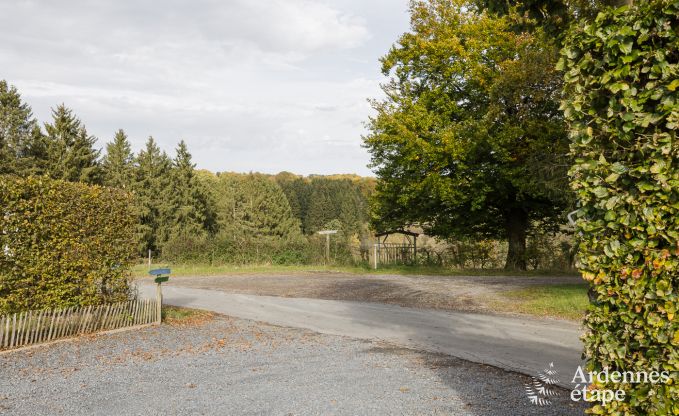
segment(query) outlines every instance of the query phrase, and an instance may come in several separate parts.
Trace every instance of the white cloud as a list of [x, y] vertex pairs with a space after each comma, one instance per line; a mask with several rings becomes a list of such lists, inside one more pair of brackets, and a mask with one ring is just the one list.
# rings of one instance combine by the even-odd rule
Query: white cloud
[[366, 174], [368, 157], [361, 145], [362, 124], [371, 111], [365, 99], [380, 95], [377, 59], [405, 28], [405, 0], [375, 0], [368, 3], [356, 0], [166, 0], [162, 2], [147, 0], [93, 1], [89, 0], [37, 1], [0, 0], [0, 77], [16, 85], [41, 121], [48, 121], [50, 107], [62, 102], [72, 107], [104, 145], [118, 127], [126, 129], [138, 149], [149, 134], [154, 136], [169, 152], [180, 138], [185, 138], [199, 166], [214, 170], [267, 171], [288, 170], [303, 173], [357, 172]]

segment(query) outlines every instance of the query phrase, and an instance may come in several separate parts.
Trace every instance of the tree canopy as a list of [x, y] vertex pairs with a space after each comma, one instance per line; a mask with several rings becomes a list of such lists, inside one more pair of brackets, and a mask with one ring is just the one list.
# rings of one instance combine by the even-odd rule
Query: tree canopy
[[52, 178], [75, 182], [81, 182], [93, 184], [101, 183], [101, 169], [98, 161], [100, 150], [95, 149], [96, 138], [88, 134], [86, 128], [78, 118], [74, 115], [73, 111], [62, 104], [52, 111], [53, 122], [45, 124], [47, 140], [47, 172]]
[[113, 141], [106, 145], [106, 153], [102, 161], [102, 165], [104, 176], [104, 184], [108, 186], [120, 188], [129, 188], [131, 184], [131, 180], [134, 158], [128, 138], [124, 131], [120, 128], [116, 133]]
[[13, 174], [21, 176], [32, 174], [41, 173], [45, 163], [46, 157], [45, 143], [38, 124], [33, 117], [31, 109], [21, 98], [20, 94], [14, 86], [10, 86], [5, 80], [0, 80], [0, 174]]
[[372, 157], [372, 165], [379, 179], [372, 214], [376, 229], [387, 229], [419, 224], [430, 234], [446, 238], [465, 236], [504, 238], [509, 239], [508, 268], [525, 268], [525, 237], [530, 224], [537, 221], [552, 226], [563, 220], [563, 210], [570, 200], [563, 190], [566, 184], [568, 142], [562, 115], [559, 109], [561, 78], [555, 67], [559, 49], [539, 27], [529, 32], [515, 30], [514, 19], [509, 15], [499, 16], [483, 11], [466, 1], [431, 0], [410, 2], [411, 31], [402, 35], [381, 61], [384, 75], [391, 77], [382, 87], [387, 99], [372, 102], [377, 114], [370, 119], [365, 144]]

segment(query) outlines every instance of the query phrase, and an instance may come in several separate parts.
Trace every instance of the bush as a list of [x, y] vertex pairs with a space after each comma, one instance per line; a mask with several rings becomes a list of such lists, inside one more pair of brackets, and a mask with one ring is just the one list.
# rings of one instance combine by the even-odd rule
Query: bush
[[162, 258], [178, 263], [206, 263], [211, 261], [210, 257], [213, 247], [213, 243], [209, 236], [201, 235], [193, 235], [189, 233], [181, 233], [183, 234], [173, 236], [163, 245], [162, 254]]
[[571, 171], [572, 183], [580, 203], [577, 226], [580, 235], [578, 265], [590, 286], [590, 305], [586, 320], [585, 351], [590, 371], [669, 371], [672, 377], [668, 383], [615, 384], [609, 383], [598, 384], [600, 388], [625, 391], [625, 400], [594, 406], [590, 413], [617, 415], [679, 415], [679, 320], [678, 313], [679, 267], [679, 151], [676, 134], [679, 117], [679, 1], [662, 1], [639, 2], [637, 6], [601, 13], [593, 23], [585, 25], [572, 33], [563, 52], [567, 99], [563, 106], [573, 136], [572, 153], [578, 159]]
[[309, 264], [311, 260], [310, 246], [307, 239], [302, 236], [290, 239], [270, 236], [250, 236], [225, 231], [211, 237], [196, 237], [189, 235], [170, 239], [163, 248], [162, 256], [164, 260], [177, 263], [195, 263], [216, 265], [227, 264], [273, 264], [288, 265]]
[[0, 176], [0, 282], [0, 313], [10, 313], [24, 310], [88, 305], [126, 300], [131, 294], [129, 270], [134, 253], [134, 217], [127, 208], [132, 204], [131, 196], [121, 190], [39, 178], [20, 179]]

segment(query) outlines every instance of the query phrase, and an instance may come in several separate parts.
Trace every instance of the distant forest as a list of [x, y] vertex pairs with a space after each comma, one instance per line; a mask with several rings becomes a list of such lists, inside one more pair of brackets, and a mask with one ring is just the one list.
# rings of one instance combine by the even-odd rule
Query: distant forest
[[153, 137], [149, 137], [143, 149], [134, 154], [125, 131], [119, 129], [103, 151], [95, 147], [97, 139], [88, 133], [84, 123], [66, 106], [60, 105], [52, 110], [52, 120], [40, 125], [15, 88], [0, 79], [0, 175], [31, 176], [46, 176], [54, 179], [120, 188], [132, 192], [136, 204], [130, 207], [138, 218], [136, 229], [139, 257], [145, 257], [150, 249], [154, 256], [173, 261], [195, 261], [215, 263], [238, 263], [269, 262], [284, 264], [322, 261], [322, 240], [314, 234], [321, 229], [336, 229], [341, 232], [333, 240], [333, 256], [338, 262], [352, 258], [351, 247], [360, 247], [359, 241], [368, 235], [368, 199], [375, 186], [375, 180], [354, 175], [313, 176], [305, 177], [286, 172], [273, 175], [254, 173], [245, 174], [197, 170], [187, 145], [183, 140], [179, 142], [172, 157], [160, 148]]

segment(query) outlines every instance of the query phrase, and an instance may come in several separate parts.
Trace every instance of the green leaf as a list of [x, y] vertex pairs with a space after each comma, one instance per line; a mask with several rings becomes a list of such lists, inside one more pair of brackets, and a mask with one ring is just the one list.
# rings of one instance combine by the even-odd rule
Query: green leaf
[[633, 42], [631, 41], [625, 41], [627, 42], [620, 43], [619, 47], [621, 52], [622, 52], [625, 54], [629, 54], [632, 52], [633, 46]]

